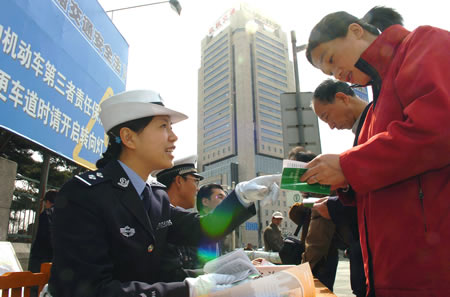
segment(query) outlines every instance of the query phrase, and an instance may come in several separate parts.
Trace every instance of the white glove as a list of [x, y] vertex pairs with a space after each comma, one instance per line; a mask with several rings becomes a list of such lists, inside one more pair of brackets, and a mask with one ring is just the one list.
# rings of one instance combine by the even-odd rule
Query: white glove
[[209, 293], [221, 290], [231, 286], [231, 284], [235, 281], [235, 277], [232, 275], [211, 273], [207, 274], [201, 275], [196, 278], [186, 278], [185, 280], [189, 287], [190, 297], [197, 297], [209, 294]]
[[269, 202], [273, 202], [277, 200], [279, 195], [279, 185], [281, 181], [281, 173], [276, 175], [270, 175], [257, 177], [249, 181], [243, 182], [238, 183], [235, 188], [235, 191], [238, 197], [247, 205], [254, 201], [261, 200], [263, 206], [268, 204]]

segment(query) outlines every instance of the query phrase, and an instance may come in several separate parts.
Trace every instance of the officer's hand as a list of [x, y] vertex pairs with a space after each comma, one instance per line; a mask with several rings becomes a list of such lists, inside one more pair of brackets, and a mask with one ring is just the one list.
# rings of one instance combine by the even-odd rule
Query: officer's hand
[[277, 200], [279, 195], [279, 185], [281, 181], [281, 174], [276, 175], [270, 175], [257, 177], [249, 181], [238, 183], [235, 189], [236, 194], [245, 202], [248, 203], [260, 200], [262, 201], [262, 205], [265, 205], [272, 201], [272, 202]]
[[315, 210], [323, 217], [329, 220], [331, 220], [331, 217], [328, 211], [327, 203], [328, 199], [328, 197], [325, 197], [318, 200], [318, 201], [314, 203], [313, 208]]
[[190, 297], [196, 297], [204, 295], [230, 287], [232, 282], [235, 281], [235, 277], [231, 275], [219, 274], [213, 273], [205, 274], [200, 276], [196, 278], [186, 278], [185, 280], [189, 287]]

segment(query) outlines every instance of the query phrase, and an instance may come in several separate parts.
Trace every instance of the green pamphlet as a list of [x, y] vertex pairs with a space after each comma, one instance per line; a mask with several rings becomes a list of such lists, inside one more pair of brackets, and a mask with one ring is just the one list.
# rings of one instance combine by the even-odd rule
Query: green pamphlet
[[322, 194], [329, 195], [330, 193], [330, 185], [313, 184], [309, 184], [305, 182], [300, 182], [300, 177], [308, 170], [305, 168], [293, 168], [285, 167], [283, 169], [280, 189], [290, 190]]

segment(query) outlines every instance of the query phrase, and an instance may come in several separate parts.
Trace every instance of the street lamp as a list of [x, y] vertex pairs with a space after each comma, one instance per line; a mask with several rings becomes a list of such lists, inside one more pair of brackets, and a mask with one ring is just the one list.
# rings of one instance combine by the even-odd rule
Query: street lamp
[[171, 8], [179, 14], [180, 16], [182, 8], [178, 0], [169, 0], [167, 1], [163, 1], [145, 4], [127, 7], [116, 9], [106, 11], [106, 13], [112, 12], [111, 13], [111, 19], [113, 19], [113, 13], [116, 11], [124, 10], [141, 7], [159, 4], [166, 3], [170, 3]]

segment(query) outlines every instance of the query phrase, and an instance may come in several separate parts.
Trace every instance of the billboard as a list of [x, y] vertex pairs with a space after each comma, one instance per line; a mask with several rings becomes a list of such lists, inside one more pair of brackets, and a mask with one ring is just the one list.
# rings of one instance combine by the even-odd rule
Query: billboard
[[39, 144], [48, 149], [79, 164], [92, 169], [107, 145], [104, 132], [98, 116], [100, 102], [115, 93], [125, 90], [126, 74], [128, 55], [128, 44], [117, 30], [97, 1], [87, 0], [23, 0], [19, 1], [3, 1], [0, 16], [0, 126]]

